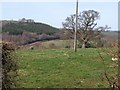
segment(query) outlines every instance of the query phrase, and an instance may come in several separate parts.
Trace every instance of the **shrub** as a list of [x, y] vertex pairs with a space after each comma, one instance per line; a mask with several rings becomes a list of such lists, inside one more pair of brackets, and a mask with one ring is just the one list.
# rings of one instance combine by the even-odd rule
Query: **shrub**
[[34, 50], [34, 46], [32, 46], [31, 45], [30, 50]]
[[[90, 42], [88, 43], [87, 43], [85, 47], [88, 48], [96, 48], [94, 44]], [[78, 48], [82, 48], [82, 44], [80, 44], [82, 43], [78, 44]]]
[[17, 64], [13, 57], [14, 57], [13, 52], [15, 51], [15, 47], [12, 43], [2, 42], [1, 41], [0, 46], [2, 46], [2, 88], [3, 90], [7, 90], [10, 89], [10, 88], [15, 86], [15, 80], [14, 79], [17, 74], [16, 69], [17, 71]]
[[86, 46], [86, 48], [95, 48], [95, 46], [91, 43], [87, 43]]
[[66, 45], [68, 46], [65, 46], [65, 48], [70, 48], [70, 45]]

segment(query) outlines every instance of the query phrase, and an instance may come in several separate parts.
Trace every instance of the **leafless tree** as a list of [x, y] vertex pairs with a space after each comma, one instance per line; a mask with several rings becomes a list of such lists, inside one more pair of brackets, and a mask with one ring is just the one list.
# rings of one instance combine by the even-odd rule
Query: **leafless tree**
[[[77, 28], [77, 38], [82, 44], [82, 48], [85, 48], [86, 44], [91, 40], [96, 39], [101, 37], [101, 31], [103, 31], [108, 28], [108, 26], [102, 27], [97, 27], [97, 22], [96, 22], [100, 17], [99, 12], [92, 10], [88, 10], [86, 11], [80, 12], [77, 19], [78, 19]], [[75, 31], [75, 15], [76, 14], [72, 15], [71, 16], [66, 18], [65, 22], [62, 23], [64, 28], [71, 31], [73, 34]]]

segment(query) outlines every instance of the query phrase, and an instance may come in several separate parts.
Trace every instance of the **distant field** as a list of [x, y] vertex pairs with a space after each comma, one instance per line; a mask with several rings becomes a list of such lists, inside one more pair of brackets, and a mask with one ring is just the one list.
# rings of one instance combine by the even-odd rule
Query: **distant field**
[[107, 36], [105, 35], [110, 36], [116, 36], [114, 37], [118, 36], [118, 32], [103, 32], [102, 31], [103, 35]]
[[102, 32], [103, 34], [104, 41], [105, 40], [108, 42], [112, 42], [113, 43], [117, 41], [118, 41], [118, 32]]
[[71, 46], [69, 47], [73, 48], [73, 42], [75, 42], [71, 39], [72, 40], [53, 40], [42, 42], [37, 42], [23, 46], [24, 49], [30, 49], [31, 45], [32, 46], [36, 49], [44, 49], [57, 48], [65, 48], [67, 46]]
[[[92, 87], [98, 88], [98, 87], [102, 88], [109, 87], [109, 85], [103, 73], [104, 71], [103, 67], [103, 63], [101, 60], [97, 51], [100, 51], [101, 53], [101, 54], [105, 60], [106, 67], [110, 77], [115, 75], [117, 72], [117, 68], [113, 68], [115, 63], [117, 63], [111, 60], [111, 57], [106, 54], [107, 53], [102, 52], [102, 49], [95, 49], [90, 48], [86, 49], [78, 49], [78, 53], [74, 53], [72, 49], [57, 49], [39, 50], [21, 50], [16, 52], [17, 57], [19, 66], [18, 72], [19, 76], [16, 78], [18, 85], [17, 87], [22, 88], [20, 87], [29, 88], [39, 88], [37, 87], [44, 88], [61, 88], [59, 87], [68, 88], [76, 88], [85, 87], [94, 88]], [[110, 49], [104, 49], [107, 51]]]

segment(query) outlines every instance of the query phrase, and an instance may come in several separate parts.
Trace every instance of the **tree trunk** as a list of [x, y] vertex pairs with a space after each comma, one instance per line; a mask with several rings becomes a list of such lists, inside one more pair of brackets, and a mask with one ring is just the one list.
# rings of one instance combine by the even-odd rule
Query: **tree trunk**
[[85, 42], [83, 42], [82, 47], [82, 48], [86, 48], [86, 46]]

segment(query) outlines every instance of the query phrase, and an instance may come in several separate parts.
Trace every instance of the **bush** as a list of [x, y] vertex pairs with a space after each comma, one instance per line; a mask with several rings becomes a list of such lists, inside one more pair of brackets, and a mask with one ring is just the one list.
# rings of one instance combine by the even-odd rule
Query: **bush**
[[95, 46], [91, 43], [87, 43], [86, 46], [86, 48], [95, 48]]
[[[96, 48], [94, 44], [89, 42], [88, 42], [85, 47], [86, 48]], [[78, 44], [78, 48], [82, 48], [82, 44], [80, 44], [82, 43]]]
[[15, 80], [14, 79], [17, 74], [16, 69], [17, 71], [17, 64], [13, 57], [14, 57], [13, 52], [15, 51], [15, 47], [12, 43], [2, 42], [1, 41], [0, 46], [2, 46], [2, 89], [5, 90], [9, 90], [10, 88], [15, 86]]
[[34, 50], [34, 46], [32, 46], [31, 45], [30, 50]]
[[66, 45], [68, 46], [65, 46], [65, 48], [70, 48], [70, 45]]

